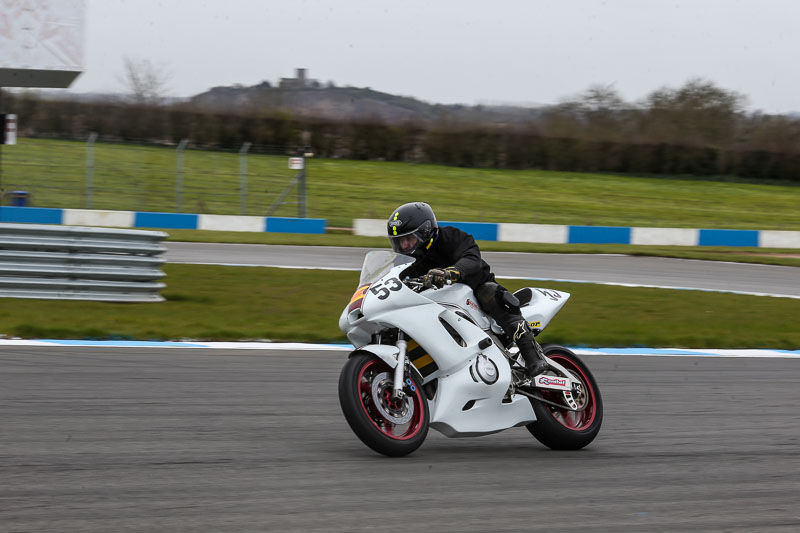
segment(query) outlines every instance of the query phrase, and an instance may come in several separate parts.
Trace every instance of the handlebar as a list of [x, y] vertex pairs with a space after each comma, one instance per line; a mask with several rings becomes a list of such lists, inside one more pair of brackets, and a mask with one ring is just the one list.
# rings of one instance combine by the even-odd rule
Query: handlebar
[[[431, 289], [437, 290], [440, 288], [434, 285], [426, 287], [423, 281], [423, 277], [408, 277], [401, 281], [409, 288], [415, 292], [419, 293], [424, 290]], [[448, 280], [445, 283], [446, 286], [452, 285], [452, 282]]]
[[409, 288], [415, 292], [419, 292], [425, 289], [424, 284], [421, 277], [416, 277], [414, 278], [408, 277], [401, 281]]

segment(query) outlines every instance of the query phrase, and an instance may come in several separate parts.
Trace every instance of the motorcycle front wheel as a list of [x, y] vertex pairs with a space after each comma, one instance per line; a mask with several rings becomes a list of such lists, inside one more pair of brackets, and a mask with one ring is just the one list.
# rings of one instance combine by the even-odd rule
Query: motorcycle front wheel
[[407, 455], [416, 450], [426, 438], [430, 421], [428, 404], [419, 381], [413, 374], [407, 375], [403, 390], [405, 394], [401, 400], [395, 400], [391, 398], [393, 386], [393, 369], [377, 356], [367, 353], [356, 353], [349, 358], [340, 375], [339, 386], [339, 400], [345, 418], [353, 431], [363, 443], [378, 453], [395, 457]]
[[580, 384], [580, 391], [578, 395], [572, 394], [581, 410], [575, 411], [552, 404], [564, 404], [559, 392], [540, 389], [539, 393], [544, 400], [548, 400], [553, 403], [546, 403], [536, 399], [531, 399], [532, 404], [537, 420], [526, 426], [532, 435], [543, 444], [555, 450], [575, 450], [583, 448], [593, 441], [599, 432], [603, 416], [603, 403], [597, 383], [587, 366], [570, 350], [561, 346], [544, 344], [542, 348], [546, 356], [559, 364], [569, 371], [572, 379], [576, 379]]

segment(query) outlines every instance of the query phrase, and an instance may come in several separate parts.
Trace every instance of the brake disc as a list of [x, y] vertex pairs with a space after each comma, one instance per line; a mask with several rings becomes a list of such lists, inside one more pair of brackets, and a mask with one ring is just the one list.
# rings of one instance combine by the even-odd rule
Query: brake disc
[[398, 409], [394, 409], [386, 403], [384, 392], [388, 389], [391, 393], [393, 383], [392, 378], [387, 371], [377, 375], [373, 378], [371, 390], [373, 403], [381, 415], [389, 422], [396, 425], [402, 425], [407, 423], [412, 419], [414, 412], [414, 404], [409, 396], [404, 396], [402, 400], [402, 406]]

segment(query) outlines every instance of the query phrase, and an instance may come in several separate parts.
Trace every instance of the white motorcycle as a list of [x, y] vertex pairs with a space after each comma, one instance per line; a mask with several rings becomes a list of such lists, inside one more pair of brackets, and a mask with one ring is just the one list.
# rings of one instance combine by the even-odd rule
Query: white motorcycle
[[[362, 267], [359, 286], [339, 320], [339, 326], [356, 349], [349, 356], [339, 379], [339, 399], [345, 418], [356, 435], [371, 449], [389, 456], [402, 456], [414, 452], [423, 442], [430, 426], [449, 437], [481, 436], [524, 425], [536, 439], [552, 449], [578, 450], [591, 443], [600, 430], [603, 412], [602, 401], [596, 381], [584, 363], [568, 349], [555, 345], [541, 345], [550, 369], [532, 378], [526, 374], [521, 357], [501, 328], [481, 310], [469, 285], [457, 283], [440, 288], [425, 288], [420, 278], [399, 279], [401, 274], [414, 259], [388, 251], [369, 251]], [[522, 314], [537, 336], [564, 305], [570, 294], [549, 289], [525, 288], [513, 293], [520, 301]]]

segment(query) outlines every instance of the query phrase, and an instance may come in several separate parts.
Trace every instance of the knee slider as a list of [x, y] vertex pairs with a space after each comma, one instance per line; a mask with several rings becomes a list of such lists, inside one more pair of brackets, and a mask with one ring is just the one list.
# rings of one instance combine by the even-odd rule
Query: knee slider
[[496, 306], [497, 298], [497, 294], [499, 286], [497, 283], [487, 282], [478, 287], [475, 293], [477, 300], [485, 309], [490, 310], [491, 308]]
[[519, 309], [520, 305], [520, 302], [517, 297], [507, 290], [503, 290], [502, 293], [502, 302], [505, 307], [509, 309]]

